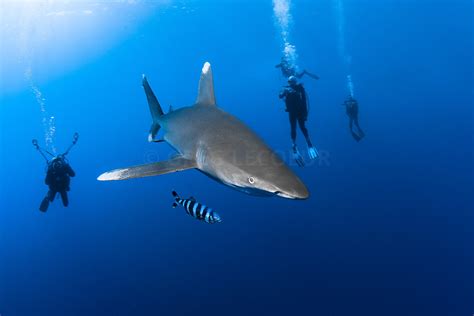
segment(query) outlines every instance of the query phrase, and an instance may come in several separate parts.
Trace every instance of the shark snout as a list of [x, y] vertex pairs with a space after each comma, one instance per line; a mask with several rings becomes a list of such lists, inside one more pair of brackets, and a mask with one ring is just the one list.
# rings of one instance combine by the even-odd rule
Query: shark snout
[[291, 181], [286, 182], [284, 185], [276, 186], [275, 189], [275, 194], [279, 196], [284, 198], [295, 199], [305, 199], [309, 198], [309, 192], [306, 186], [305, 185], [298, 177], [294, 176]]
[[289, 169], [287, 168], [278, 168], [280, 169], [267, 171], [267, 172], [256, 177], [251, 177], [246, 181], [242, 181], [240, 187], [246, 188], [245, 192], [251, 192], [255, 191], [266, 192], [266, 194], [274, 195], [289, 199], [307, 199], [309, 196], [309, 192], [307, 188], [300, 178]]
[[302, 184], [296, 188], [289, 189], [287, 190], [281, 190], [281, 189], [276, 192], [277, 195], [284, 198], [295, 199], [305, 199], [309, 198], [309, 193], [308, 189], [303, 185], [305, 184]]
[[308, 189], [304, 186], [303, 187], [299, 189], [294, 191], [292, 194], [292, 196], [296, 199], [305, 199], [309, 198], [309, 193]]

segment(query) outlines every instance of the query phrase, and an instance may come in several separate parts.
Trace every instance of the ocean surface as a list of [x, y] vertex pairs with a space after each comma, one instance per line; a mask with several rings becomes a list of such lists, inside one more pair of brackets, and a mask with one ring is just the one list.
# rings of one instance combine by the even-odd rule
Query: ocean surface
[[[0, 315], [332, 315], [462, 316], [474, 314], [473, 55], [473, 2], [468, 0], [344, 0], [60, 1], [18, 1], [0, 0]], [[154, 177], [114, 182], [98, 182], [96, 177], [111, 169], [168, 159], [174, 152], [168, 144], [147, 142], [151, 118], [140, 80], [145, 73], [165, 111], [194, 104], [202, 64], [207, 60], [212, 64], [217, 104], [243, 121], [281, 155], [307, 186], [312, 196], [306, 200], [256, 197], [233, 190], [194, 170]], [[301, 169], [292, 161], [288, 116], [278, 94], [287, 81], [275, 66], [283, 55], [295, 66], [319, 75], [320, 80], [302, 77], [311, 104], [307, 126], [321, 159], [309, 161], [301, 132], [296, 140], [308, 165]], [[41, 146], [59, 155], [70, 145], [74, 131], [81, 137], [67, 157], [77, 174], [72, 180], [67, 209], [56, 199], [45, 214], [37, 209], [47, 190], [44, 181], [46, 163], [30, 142], [36, 138]], [[186, 197], [191, 196], [216, 210], [224, 222], [210, 225], [190, 217], [181, 206], [173, 210], [172, 189]], [[367, 136], [358, 143], [351, 137], [343, 102], [351, 92], [359, 102], [361, 126]]]

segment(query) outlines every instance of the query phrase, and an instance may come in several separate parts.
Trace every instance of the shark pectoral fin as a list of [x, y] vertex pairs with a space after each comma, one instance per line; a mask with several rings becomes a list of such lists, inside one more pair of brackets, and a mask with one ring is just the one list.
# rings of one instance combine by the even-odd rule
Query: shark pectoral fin
[[213, 78], [211, 66], [209, 62], [206, 62], [203, 66], [199, 83], [198, 96], [196, 101], [196, 105], [201, 106], [215, 106], [216, 104], [213, 82]]
[[97, 178], [97, 180], [102, 181], [127, 180], [127, 179], [147, 177], [160, 175], [170, 173], [196, 168], [196, 164], [195, 161], [186, 159], [182, 157], [178, 157], [167, 161], [158, 162], [114, 170], [104, 173]]

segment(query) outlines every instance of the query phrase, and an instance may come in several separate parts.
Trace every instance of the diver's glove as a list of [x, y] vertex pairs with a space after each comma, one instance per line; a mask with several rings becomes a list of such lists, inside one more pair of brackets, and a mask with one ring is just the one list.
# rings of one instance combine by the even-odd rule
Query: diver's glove
[[314, 159], [318, 158], [319, 154], [316, 148], [312, 147], [308, 147], [308, 155], [310, 159]]
[[352, 136], [355, 140], [355, 141], [359, 142], [361, 140], [361, 136], [360, 136], [354, 132], [351, 132]]
[[305, 164], [304, 160], [302, 156], [298, 150], [296, 146], [297, 145], [293, 145], [293, 158], [299, 167], [304, 167], [305, 165]]

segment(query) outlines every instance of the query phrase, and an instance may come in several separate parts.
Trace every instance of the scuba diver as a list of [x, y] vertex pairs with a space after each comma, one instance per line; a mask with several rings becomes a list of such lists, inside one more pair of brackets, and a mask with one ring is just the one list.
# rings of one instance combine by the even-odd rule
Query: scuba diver
[[289, 117], [291, 129], [291, 133], [293, 156], [296, 162], [300, 167], [304, 167], [304, 160], [298, 150], [296, 143], [296, 125], [298, 124], [306, 140], [308, 149], [308, 155], [310, 159], [314, 159], [318, 157], [318, 151], [314, 148], [310, 139], [308, 131], [305, 125], [308, 115], [308, 104], [306, 92], [302, 84], [298, 83], [296, 76], [291, 76], [287, 79], [289, 85], [284, 88], [279, 95], [280, 99], [285, 99], [286, 110], [289, 114]]
[[277, 68], [281, 68], [282, 75], [286, 78], [288, 78], [292, 76], [294, 76], [299, 79], [301, 79], [305, 74], [311, 78], [318, 80], [319, 76], [316, 75], [308, 72], [306, 70], [300, 71], [298, 71], [296, 67], [289, 62], [287, 57], [283, 56], [281, 58], [281, 62], [274, 67]]
[[[33, 146], [36, 148], [46, 161], [47, 165], [47, 171], [45, 179], [45, 183], [50, 188], [40, 205], [39, 211], [46, 212], [51, 201], [52, 203], [59, 192], [64, 206], [67, 207], [69, 203], [68, 198], [68, 192], [70, 189], [70, 178], [75, 176], [75, 173], [69, 164], [66, 158], [67, 155], [77, 142], [79, 137], [78, 133], [75, 132], [72, 143], [66, 151], [65, 153], [55, 156], [48, 151], [40, 147], [37, 140], [33, 139]], [[45, 154], [45, 153], [53, 157], [50, 162]]]
[[[358, 103], [352, 96], [349, 96], [344, 102], [343, 104], [346, 108], [346, 112], [349, 117], [349, 129], [354, 139], [358, 142], [362, 139], [365, 135], [361, 128], [360, 129], [358, 118], [358, 114], [359, 110]], [[355, 133], [353, 129], [353, 124], [355, 125], [359, 133]]]

